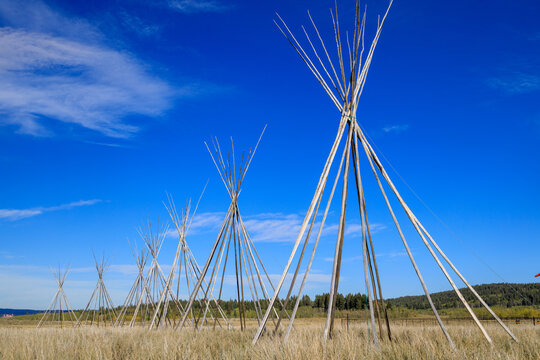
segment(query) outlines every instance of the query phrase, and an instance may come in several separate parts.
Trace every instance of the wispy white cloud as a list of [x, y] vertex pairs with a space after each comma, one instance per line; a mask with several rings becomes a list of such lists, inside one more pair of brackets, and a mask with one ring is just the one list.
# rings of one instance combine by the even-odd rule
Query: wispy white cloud
[[225, 218], [225, 212], [206, 212], [204, 213], [200, 213], [195, 215], [190, 225], [190, 230], [195, 231], [195, 232], [202, 229], [209, 228], [215, 228], [221, 225]]
[[0, 90], [0, 109], [4, 123], [18, 126], [20, 133], [40, 136], [49, 135], [50, 131], [43, 125], [44, 119], [51, 119], [74, 124], [99, 132], [107, 136], [123, 138], [128, 137], [138, 130], [136, 126], [125, 123], [122, 119], [130, 115], [160, 116], [169, 106], [169, 97], [172, 91], [167, 84], [145, 73], [144, 68], [130, 55], [99, 46], [86, 44], [38, 33], [34, 33], [8, 28], [0, 28], [0, 48], [4, 49], [0, 62], [0, 80], [3, 84]]
[[512, 95], [528, 93], [540, 90], [540, 76], [535, 74], [523, 72], [512, 72], [496, 77], [492, 77], [487, 80], [487, 84], [494, 89], [500, 90]]
[[231, 5], [226, 5], [214, 0], [171, 0], [167, 3], [170, 8], [180, 12], [187, 13], [215, 12], [220, 12], [225, 11], [231, 8]]
[[153, 36], [159, 34], [161, 29], [159, 25], [146, 23], [145, 21], [138, 17], [134, 15], [130, 14], [126, 12], [121, 12], [119, 15], [122, 25], [126, 28], [133, 32], [142, 37], [148, 37]]
[[[362, 235], [362, 225], [359, 223], [350, 223], [346, 224], [345, 231], [345, 236], [350, 236], [357, 237]], [[384, 224], [376, 223], [370, 223], [369, 225], [370, 233], [373, 234], [385, 229], [387, 228]], [[324, 231], [327, 233], [333, 232], [337, 232], [338, 228], [338, 224], [326, 225]]]
[[38, 0], [5, 0], [0, 3], [0, 18], [3, 22], [4, 26], [9, 26], [15, 28], [23, 28], [31, 32], [46, 33], [53, 36], [61, 36], [66, 38], [77, 39], [83, 38], [87, 41], [99, 41], [103, 37], [97, 29], [88, 22], [78, 18], [65, 16], [59, 12], [54, 10], [43, 2]]
[[6, 251], [0, 251], [0, 258], [9, 259], [9, 260], [13, 259], [24, 258], [24, 256], [22, 255], [13, 254], [13, 253]]
[[18, 220], [43, 214], [43, 213], [62, 210], [67, 210], [78, 207], [93, 205], [103, 201], [99, 199], [92, 199], [90, 200], [82, 200], [65, 204], [49, 207], [38, 207], [26, 209], [0, 209], [0, 219], [4, 219], [12, 221]]
[[69, 18], [38, 1], [24, 1], [18, 2], [6, 0], [0, 3], [0, 17], [5, 26], [0, 28], [0, 83], [0, 124], [15, 126], [18, 132], [38, 136], [47, 136], [53, 133], [51, 126], [56, 121], [80, 126], [110, 137], [126, 138], [138, 131], [139, 127], [129, 122], [131, 116], [159, 117], [171, 106], [174, 97], [190, 95], [197, 86], [175, 88], [150, 73], [145, 65], [129, 52], [112, 48], [105, 36], [96, 28], [83, 19]]
[[409, 126], [408, 124], [403, 124], [401, 125], [390, 125], [383, 127], [382, 131], [383, 130], [386, 133], [400, 133], [404, 131], [408, 130]]
[[[300, 230], [303, 219], [300, 215], [296, 214], [270, 213], [262, 213], [257, 215], [245, 216], [244, 220], [245, 225], [251, 237], [254, 242], [291, 242], [295, 240]], [[217, 231], [224, 221], [225, 213], [221, 212], [208, 212], [206, 213], [197, 214], [194, 218], [190, 229], [190, 233], [194, 233], [210, 231]], [[351, 223], [346, 225], [345, 235], [352, 237], [361, 236], [361, 224], [357, 223]], [[337, 231], [338, 224], [327, 222], [323, 230], [323, 235], [327, 235]], [[386, 228], [385, 224], [374, 223], [369, 226], [373, 234]], [[170, 229], [167, 235], [175, 237], [177, 233], [176, 229]], [[316, 222], [314, 229], [318, 230], [320, 223]]]
[[[219, 228], [219, 227], [223, 222], [225, 218], [225, 212], [204, 212], [195, 214], [191, 222], [187, 233], [191, 234], [198, 233], [208, 231], [213, 231]], [[165, 235], [168, 237], [178, 237], [178, 232], [175, 226], [171, 226]]]
[[[253, 241], [258, 242], [290, 242], [295, 241], [299, 233], [302, 224], [303, 218], [297, 214], [266, 213], [258, 215], [246, 217], [245, 224], [252, 237]], [[348, 223], [345, 228], [345, 235], [351, 237], [361, 236], [362, 226], [358, 223]], [[324, 236], [337, 232], [339, 224], [326, 222], [322, 234]], [[386, 228], [383, 224], [374, 223], [369, 226], [373, 234]], [[316, 221], [314, 225], [314, 231], [318, 231], [321, 222]]]
[[300, 230], [302, 221], [298, 215], [293, 214], [269, 213], [265, 213], [250, 217], [247, 217], [245, 221], [244, 220], [247, 229], [251, 236], [253, 241], [260, 242], [283, 242], [294, 241]]

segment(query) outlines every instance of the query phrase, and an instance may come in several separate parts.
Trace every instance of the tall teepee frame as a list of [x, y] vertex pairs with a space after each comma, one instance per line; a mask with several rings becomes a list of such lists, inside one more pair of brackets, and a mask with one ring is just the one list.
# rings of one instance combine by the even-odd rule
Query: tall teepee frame
[[59, 264], [58, 271], [51, 269], [51, 271], [57, 282], [58, 288], [47, 310], [43, 315], [37, 326], [38, 328], [49, 322], [53, 324], [58, 324], [62, 327], [65, 320], [70, 321], [75, 323], [79, 320], [73, 311], [63, 288], [63, 285], [69, 271], [69, 266], [62, 274], [62, 271]]
[[[165, 206], [178, 233], [178, 244], [177, 248], [171, 269], [166, 281], [166, 285], [162, 292], [154, 313], [150, 328], [162, 326], [163, 320], [166, 316], [171, 301], [180, 300], [180, 293], [181, 289], [185, 290], [189, 296], [191, 293], [191, 288], [195, 285], [199, 278], [201, 273], [200, 269], [186, 241], [186, 236], [199, 204], [202, 194], [194, 210], [190, 217], [190, 201], [187, 202], [186, 207], [179, 218], [173, 199], [168, 194], [168, 202]], [[211, 294], [209, 298], [204, 305], [200, 298], [197, 299], [200, 309], [204, 309], [209, 315], [212, 327], [226, 325], [230, 327], [229, 320], [219, 304]], [[194, 324], [195, 315], [191, 307], [189, 314], [191, 323]], [[174, 294], [175, 277], [177, 273], [176, 288], [176, 294]], [[167, 290], [172, 288], [172, 292]]]
[[[394, 194], [421, 239], [483, 334], [489, 343], [493, 342], [490, 337], [455, 284], [439, 257], [440, 255], [483, 305], [513, 339], [517, 340], [507, 327], [489, 307], [444, 253], [407, 205], [392, 182], [357, 121], [356, 117], [359, 99], [362, 93], [375, 48], [380, 36], [382, 28], [392, 4], [391, 0], [386, 12], [378, 22], [376, 33], [364, 59], [364, 38], [366, 18], [366, 12], [362, 13], [359, 0], [356, 2], [355, 17], [355, 26], [351, 43], [347, 32], [346, 42], [350, 60], [347, 67], [343, 49], [336, 1], [335, 12], [330, 9], [334, 28], [334, 36], [337, 47], [338, 67], [334, 66], [320, 33], [309, 13], [309, 17], [320, 43], [320, 50], [316, 48], [307, 31], [303, 29], [310, 47], [318, 61], [318, 65], [313, 62], [281, 18], [277, 15], [281, 24], [276, 23], [279, 29], [298, 53], [317, 79], [338, 109], [341, 115], [337, 134], [292, 251], [261, 324], [253, 339], [253, 344], [260, 338], [292, 263], [298, 248], [305, 234], [304, 242], [285, 302], [287, 304], [294, 286], [316, 218], [332, 165], [341, 143], [345, 142], [337, 172], [319, 228], [309, 261], [305, 270], [295, 306], [284, 339], [286, 341], [290, 333], [305, 283], [308, 276], [336, 187], [343, 171], [341, 207], [331, 281], [329, 303], [324, 333], [324, 339], [332, 336], [335, 312], [335, 305], [339, 282], [345, 224], [350, 163], [352, 159], [358, 203], [362, 227], [362, 246], [365, 281], [369, 304], [370, 326], [373, 333], [374, 342], [378, 347], [379, 339], [376, 325], [375, 311], [379, 319], [379, 333], [381, 332], [380, 319], [384, 315], [388, 335], [390, 338], [390, 329], [384, 304], [367, 213], [359, 161], [361, 150], [365, 152], [370, 166], [412, 265], [418, 277], [437, 320], [450, 345], [454, 345], [436, 309], [386, 193], [380, 175]], [[321, 49], [325, 52], [321, 59], [320, 53]]]
[[143, 284], [145, 295], [140, 297], [136, 307], [129, 326], [132, 327], [136, 324], [137, 315], [145, 319], [148, 313], [148, 323], [152, 325], [152, 320], [157, 317], [163, 318], [163, 326], [167, 325], [174, 326], [174, 319], [171, 319], [169, 312], [162, 313], [163, 310], [158, 309], [158, 302], [161, 296], [164, 292], [168, 295], [175, 306], [179, 316], [183, 315], [184, 311], [182, 306], [175, 297], [171, 287], [166, 286], [167, 282], [162, 269], [158, 262], [158, 258], [165, 236], [168, 231], [168, 227], [160, 224], [158, 220], [155, 234], [153, 233], [151, 221], [148, 221], [148, 226], [139, 228], [138, 230], [141, 237], [144, 241], [151, 256], [152, 260]]
[[[131, 247], [133, 256], [137, 265], [138, 273], [136, 278], [128, 294], [116, 321], [114, 326], [123, 326], [126, 321], [126, 316], [130, 308], [135, 308], [141, 298], [144, 299], [147, 294], [145, 284], [144, 269], [148, 259], [149, 253], [144, 247], [139, 253]], [[143, 326], [151, 315], [148, 309], [148, 305], [141, 311], [140, 322]]]
[[[185, 313], [179, 327], [183, 327], [208, 273], [211, 267], [209, 279], [203, 290], [203, 304], [209, 304], [208, 299], [213, 296], [215, 286], [219, 283], [219, 290], [217, 301], [221, 299], [226, 270], [229, 258], [234, 262], [234, 273], [236, 281], [236, 293], [239, 306], [239, 321], [241, 330], [246, 329], [246, 309], [245, 305], [247, 285], [254, 305], [256, 316], [259, 323], [268, 304], [269, 295], [266, 288], [265, 281], [274, 289], [271, 281], [241, 217], [237, 201], [244, 178], [250, 165], [264, 131], [264, 129], [253, 151], [249, 150], [248, 154], [243, 153], [240, 163], [239, 172], [236, 172], [236, 166], [234, 148], [234, 143], [232, 143], [232, 156], [229, 156], [227, 162], [224, 161], [217, 139], [213, 142], [214, 152], [205, 144], [210, 154], [230, 197], [231, 202], [224, 219], [213, 247], [190, 297]], [[208, 312], [206, 308], [196, 316], [195, 328], [204, 322]], [[279, 314], [274, 311], [275, 317]], [[223, 269], [220, 268], [223, 261]], [[264, 272], [264, 278], [260, 272]]]
[[103, 279], [104, 275], [110, 266], [110, 264], [102, 255], [100, 262], [93, 253], [96, 270], [98, 274], [98, 281], [86, 306], [79, 318], [77, 325], [85, 324], [101, 326], [105, 326], [109, 323], [113, 327], [117, 317], [113, 302], [107, 290]]

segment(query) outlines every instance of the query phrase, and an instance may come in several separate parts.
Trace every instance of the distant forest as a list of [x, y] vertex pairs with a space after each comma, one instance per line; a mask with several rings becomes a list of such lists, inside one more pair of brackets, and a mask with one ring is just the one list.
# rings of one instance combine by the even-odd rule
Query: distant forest
[[[475, 289], [489, 306], [511, 307], [516, 306], [540, 306], [540, 283], [520, 284], [496, 283], [473, 286]], [[387, 299], [385, 301], [389, 309], [394, 308], [405, 308], [415, 310], [429, 309], [430, 307], [425, 295], [419, 295], [417, 296], [409, 296]], [[355, 294], [338, 294], [336, 300], [336, 308], [339, 310], [361, 310], [367, 308], [367, 297], [365, 294], [357, 293]], [[449, 309], [463, 307], [463, 305], [453, 290], [430, 294], [431, 295], [437, 309]], [[325, 293], [321, 295], [316, 295], [312, 300], [308, 295], [304, 295], [301, 299], [300, 306], [323, 310], [327, 310], [329, 299], [329, 294]], [[238, 308], [238, 302], [235, 300], [220, 300], [220, 305], [227, 313], [231, 313]], [[472, 307], [481, 307], [480, 303], [473, 295], [468, 288], [459, 289]], [[296, 301], [296, 297], [291, 297], [287, 305], [287, 309], [292, 310]], [[255, 310], [252, 301], [246, 301], [244, 304], [246, 310]]]
[[[518, 284], [496, 283], [473, 286], [477, 292], [489, 306], [513, 307], [514, 306], [540, 306], [540, 283]], [[420, 295], [416, 296], [409, 296], [387, 299], [385, 301], [389, 308], [394, 308], [398, 307], [416, 310], [426, 309], [430, 308], [429, 304], [425, 295]], [[357, 294], [337, 294], [336, 307], [339, 310], [361, 310], [366, 308], [367, 304], [367, 298], [365, 294], [355, 293]], [[463, 305], [453, 290], [441, 292], [433, 293], [431, 295], [437, 309], [449, 309], [463, 307]], [[312, 299], [306, 295], [301, 298], [300, 306], [309, 306], [323, 310], [326, 310], [328, 306], [329, 294], [325, 293], [321, 295], [317, 295]], [[472, 307], [481, 307], [480, 303], [468, 288], [459, 289]], [[238, 304], [236, 300], [222, 301], [219, 303], [227, 312], [237, 308]], [[287, 305], [287, 309], [293, 309], [296, 299], [292, 297]], [[246, 302], [245, 305], [248, 310], [254, 309], [253, 304]]]
[[[540, 283], [518, 284], [496, 283], [473, 286], [473, 287], [489, 306], [500, 306], [504, 307], [521, 306], [540, 306]], [[417, 296], [406, 296], [388, 300], [392, 306], [413, 309], [426, 309], [430, 308], [429, 304], [425, 295]], [[454, 308], [463, 306], [454, 291], [445, 291], [431, 294], [432, 299], [436, 307], [440, 309]], [[480, 303], [468, 288], [459, 289], [472, 307], [481, 307]]]
[[[518, 284], [497, 283], [473, 286], [489, 306], [496, 306], [509, 308], [518, 306], [533, 307], [538, 308], [540, 304], [540, 283]], [[422, 310], [431, 308], [425, 295], [409, 296], [388, 299], [384, 300], [389, 309], [399, 309]], [[365, 294], [358, 293], [344, 295], [338, 293], [336, 301], [336, 310], [362, 310], [367, 308], [367, 298]], [[328, 293], [315, 296], [312, 300], [307, 294], [301, 298], [300, 305], [305, 315], [317, 313], [327, 310], [329, 297]], [[437, 309], [451, 309], [464, 307], [453, 290], [430, 294]], [[236, 315], [239, 305], [237, 300], [219, 300], [220, 305], [228, 315]], [[480, 303], [466, 287], [459, 289], [472, 307], [481, 307]], [[0, 315], [5, 313], [22, 314], [31, 314], [38, 311], [30, 310], [0, 309]], [[246, 301], [244, 305], [249, 317], [255, 316], [255, 308], [252, 301]], [[292, 310], [297, 299], [292, 296], [287, 305], [287, 309]], [[199, 308], [199, 304], [194, 303], [194, 309]], [[174, 307], [170, 306], [170, 311], [174, 311]], [[184, 306], [187, 301], [181, 300]]]

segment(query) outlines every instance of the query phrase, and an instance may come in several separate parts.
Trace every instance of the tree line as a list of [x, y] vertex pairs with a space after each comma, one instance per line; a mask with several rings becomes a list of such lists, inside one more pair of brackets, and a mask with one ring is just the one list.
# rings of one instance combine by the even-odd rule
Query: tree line
[[[343, 295], [343, 294], [338, 293], [336, 299], [336, 308], [339, 310], [361, 310], [367, 308], [367, 295], [359, 293]], [[327, 310], [329, 302], [330, 293], [325, 293], [320, 295], [316, 295], [313, 300], [308, 295], [304, 295], [299, 302], [299, 306], [316, 308], [322, 310]], [[239, 308], [239, 303], [237, 299], [231, 299], [229, 300], [219, 300], [220, 307], [228, 314]], [[292, 295], [286, 305], [286, 310], [292, 310], [298, 298]], [[243, 303], [246, 310], [255, 310], [255, 306], [254, 302], [250, 300], [247, 300]], [[194, 301], [193, 305], [194, 309], [199, 309], [200, 304]], [[180, 300], [183, 306], [187, 305], [187, 300]], [[266, 305], [267, 301], [261, 301], [264, 309]], [[285, 302], [283, 298], [281, 302]]]
[[[496, 283], [473, 286], [489, 306], [495, 306], [511, 308], [520, 306], [535, 307], [540, 306], [540, 284], [535, 283], [523, 284]], [[429, 309], [430, 306], [425, 295], [417, 295], [386, 299], [385, 303], [388, 309], [397, 308], [415, 310]], [[338, 293], [336, 299], [336, 308], [343, 311], [362, 310], [368, 308], [368, 300], [365, 294], [358, 293], [345, 295]], [[300, 308], [306, 310], [306, 314], [317, 313], [327, 311], [330, 297], [329, 292], [313, 296], [304, 295], [299, 302]], [[463, 305], [453, 290], [430, 294], [437, 309], [449, 309], [462, 308]], [[219, 300], [219, 304], [228, 316], [236, 316], [240, 305], [237, 299]], [[467, 287], [459, 289], [472, 307], [482, 307], [480, 303]], [[253, 301], [247, 300], [242, 303], [250, 318], [255, 315], [255, 305]], [[286, 308], [289, 312], [294, 308], [297, 298], [292, 296], [286, 304]], [[199, 311], [201, 303], [193, 302], [193, 310]], [[261, 299], [261, 307], [265, 310], [268, 302]], [[176, 312], [174, 304], [169, 304], [169, 312]], [[181, 305], [185, 307], [187, 300], [180, 300]]]
[[[473, 286], [475, 290], [484, 300], [490, 306], [512, 307], [516, 306], [540, 306], [540, 283], [517, 284], [499, 283]], [[439, 309], [446, 309], [462, 307], [463, 305], [454, 291], [450, 290], [431, 294], [432, 299], [435, 305]], [[411, 309], [429, 309], [430, 306], [425, 295], [417, 296], [405, 296], [388, 300], [393, 306]], [[481, 304], [468, 288], [459, 289], [472, 307], [481, 307]]]
[[[511, 307], [518, 306], [540, 306], [540, 283], [518, 284], [496, 283], [473, 286], [473, 287], [489, 306]], [[425, 295], [408, 296], [386, 299], [385, 303], [388, 309], [399, 307], [410, 309], [429, 309], [430, 306]], [[336, 309], [341, 310], [362, 310], [367, 308], [368, 300], [365, 294], [357, 293], [344, 295], [338, 292], [336, 300]], [[450, 309], [464, 307], [454, 290], [431, 293], [432, 298], [437, 309]], [[304, 307], [309, 307], [323, 311], [328, 310], [329, 293], [315, 295], [313, 299], [307, 295], [302, 296], [299, 306]], [[472, 307], [482, 307], [480, 303], [467, 287], [459, 289]], [[228, 313], [238, 308], [238, 300], [220, 300], [220, 306]], [[287, 310], [292, 310], [297, 298], [293, 296], [289, 300], [286, 306]], [[254, 305], [252, 301], [244, 301], [246, 310], [255, 310]]]

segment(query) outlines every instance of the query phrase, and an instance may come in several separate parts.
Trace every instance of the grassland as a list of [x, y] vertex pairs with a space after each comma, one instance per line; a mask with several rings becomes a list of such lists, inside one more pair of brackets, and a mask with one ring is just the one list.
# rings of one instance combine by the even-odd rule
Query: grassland
[[509, 324], [512, 330], [521, 342], [515, 343], [498, 326], [490, 323], [486, 325], [495, 345], [490, 346], [472, 324], [448, 324], [449, 331], [456, 344], [456, 350], [451, 349], [439, 328], [433, 325], [396, 325], [392, 326], [393, 342], [383, 341], [379, 349], [375, 348], [365, 325], [358, 322], [351, 323], [349, 329], [341, 322], [337, 323], [334, 337], [326, 342], [322, 340], [323, 319], [299, 319], [287, 344], [283, 344], [280, 339], [266, 336], [256, 345], [250, 345], [255, 329], [255, 323], [244, 332], [233, 330], [204, 331], [197, 333], [191, 330], [179, 332], [167, 329], [154, 331], [138, 328], [134, 329], [118, 328], [48, 328], [36, 329], [27, 325], [3, 322], [0, 326], [0, 359], [212, 359], [421, 359], [540, 359], [540, 327], [529, 324]]

